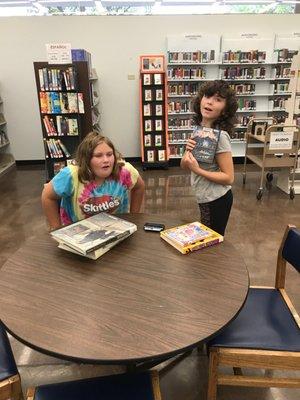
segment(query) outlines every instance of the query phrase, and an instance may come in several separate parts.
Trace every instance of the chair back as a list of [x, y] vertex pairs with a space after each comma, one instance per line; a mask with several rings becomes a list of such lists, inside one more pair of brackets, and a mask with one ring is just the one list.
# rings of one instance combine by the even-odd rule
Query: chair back
[[300, 230], [295, 228], [290, 228], [282, 250], [282, 255], [283, 259], [287, 261], [290, 264], [299, 272], [300, 272]]

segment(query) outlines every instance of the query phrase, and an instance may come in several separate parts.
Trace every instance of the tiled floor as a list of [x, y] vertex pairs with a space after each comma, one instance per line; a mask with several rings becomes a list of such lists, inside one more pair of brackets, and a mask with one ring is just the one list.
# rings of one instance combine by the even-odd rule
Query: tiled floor
[[[241, 166], [236, 166], [236, 177], [233, 189], [235, 201], [227, 231], [227, 239], [234, 243], [243, 256], [248, 267], [252, 285], [273, 285], [276, 255], [283, 231], [288, 222], [300, 226], [300, 194], [292, 201], [274, 185], [270, 192], [266, 192], [259, 203], [256, 199], [256, 193], [259, 183], [259, 172], [252, 165], [247, 174], [246, 186], [242, 186]], [[45, 229], [45, 224], [40, 205], [40, 195], [44, 181], [43, 171], [38, 167], [13, 170], [0, 180], [1, 193], [0, 202], [0, 267], [20, 246], [29, 237]], [[189, 183], [189, 176], [179, 168], [173, 167], [166, 171], [150, 170], [141, 172], [146, 184], [146, 195], [143, 212], [157, 214], [157, 223], [161, 213], [168, 213], [188, 222], [198, 219], [198, 208]], [[24, 389], [32, 385], [114, 373], [124, 371], [124, 367], [79, 365], [52, 358], [32, 350], [12, 339], [13, 348], [22, 379]], [[167, 367], [161, 370], [161, 387], [163, 400], [195, 400], [205, 399], [207, 382], [207, 356], [196, 350], [172, 368]], [[224, 387], [218, 391], [218, 400], [299, 400], [300, 390], [280, 389], [256, 389]], [[291, 283], [288, 287], [292, 292], [295, 303], [300, 310], [299, 286], [294, 278], [294, 274], [290, 274]]]

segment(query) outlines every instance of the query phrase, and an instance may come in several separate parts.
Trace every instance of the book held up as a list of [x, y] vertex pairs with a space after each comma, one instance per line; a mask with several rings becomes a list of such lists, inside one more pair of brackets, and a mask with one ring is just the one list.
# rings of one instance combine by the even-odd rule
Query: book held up
[[198, 127], [193, 133], [191, 138], [197, 143], [192, 151], [193, 156], [200, 162], [211, 164], [214, 160], [221, 131], [217, 129], [208, 128], [204, 127]]
[[168, 229], [161, 232], [160, 233], [161, 238], [178, 250], [183, 254], [184, 254], [207, 247], [223, 242], [224, 239], [223, 236], [197, 221]]
[[117, 244], [131, 235], [137, 230], [137, 225], [112, 215], [105, 213], [99, 213], [88, 218], [56, 230], [51, 232], [51, 236], [59, 243], [58, 247], [76, 254], [90, 258], [95, 260], [104, 254]]

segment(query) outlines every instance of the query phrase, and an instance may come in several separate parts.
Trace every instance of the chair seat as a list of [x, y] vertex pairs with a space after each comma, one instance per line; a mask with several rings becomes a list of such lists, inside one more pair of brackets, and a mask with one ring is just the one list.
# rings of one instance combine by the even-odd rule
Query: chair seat
[[280, 293], [277, 289], [264, 289], [250, 288], [247, 299], [242, 309], [236, 318], [216, 337], [209, 343], [209, 346], [222, 347], [271, 350], [284, 351], [300, 351], [300, 330], [290, 312]]
[[10, 344], [7, 334], [4, 328], [0, 322], [0, 381], [7, 379], [12, 376], [18, 374], [17, 366], [16, 365]]
[[43, 385], [36, 388], [34, 400], [153, 400], [154, 398], [152, 386], [151, 374], [149, 371], [136, 374], [123, 374], [93, 378], [68, 382], [64, 382], [56, 384]]

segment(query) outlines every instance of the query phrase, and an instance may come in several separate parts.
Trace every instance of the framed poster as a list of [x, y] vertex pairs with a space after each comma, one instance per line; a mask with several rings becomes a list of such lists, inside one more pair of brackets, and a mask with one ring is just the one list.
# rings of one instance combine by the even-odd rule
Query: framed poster
[[140, 68], [141, 72], [164, 72], [164, 55], [142, 55], [144, 56], [140, 56]]

